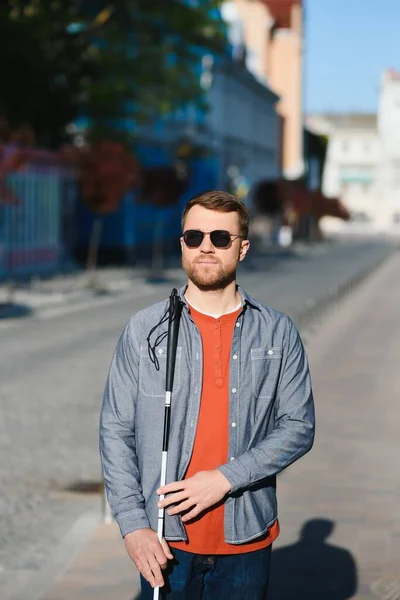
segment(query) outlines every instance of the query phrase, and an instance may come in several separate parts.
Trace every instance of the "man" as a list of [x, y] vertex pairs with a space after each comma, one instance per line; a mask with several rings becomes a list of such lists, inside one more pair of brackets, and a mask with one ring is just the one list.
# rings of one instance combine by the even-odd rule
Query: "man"
[[[143, 599], [152, 598], [152, 587], [161, 586], [162, 597], [175, 600], [264, 600], [267, 592], [272, 543], [279, 534], [276, 501], [276, 474], [307, 452], [312, 447], [314, 432], [314, 406], [307, 359], [297, 330], [288, 317], [261, 304], [236, 285], [236, 268], [248, 252], [248, 210], [235, 196], [216, 190], [196, 197], [185, 206], [182, 219], [182, 265], [188, 276], [188, 284], [179, 292], [183, 303], [176, 359], [166, 485], [159, 489], [165, 390], [166, 341], [168, 300], [162, 301], [138, 313], [130, 320], [117, 345], [106, 386], [101, 417], [101, 454], [108, 499], [125, 541], [127, 552], [141, 573]], [[166, 494], [161, 504], [166, 509], [164, 538], [160, 544], [156, 533], [159, 497]]]

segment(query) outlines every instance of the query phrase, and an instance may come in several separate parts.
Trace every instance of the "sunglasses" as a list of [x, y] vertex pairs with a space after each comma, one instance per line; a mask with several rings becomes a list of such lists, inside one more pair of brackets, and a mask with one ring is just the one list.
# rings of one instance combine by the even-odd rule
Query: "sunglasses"
[[232, 239], [237, 238], [243, 238], [243, 236], [235, 234], [230, 234], [229, 231], [223, 230], [215, 230], [208, 233], [203, 232], [199, 230], [188, 230], [183, 233], [183, 238], [185, 243], [188, 248], [198, 248], [202, 243], [205, 235], [209, 235], [212, 243], [214, 247], [219, 248], [228, 248], [231, 243]]

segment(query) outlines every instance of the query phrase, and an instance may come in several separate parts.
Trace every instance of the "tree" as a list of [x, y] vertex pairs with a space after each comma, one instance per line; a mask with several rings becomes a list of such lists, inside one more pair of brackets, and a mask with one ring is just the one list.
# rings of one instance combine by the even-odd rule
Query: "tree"
[[[78, 174], [84, 200], [97, 215], [114, 210], [128, 188], [139, 181], [137, 162], [128, 160], [126, 153], [133, 150], [135, 126], [192, 103], [204, 108], [203, 90], [200, 81], [200, 64], [203, 53], [214, 54], [225, 50], [224, 24], [219, 15], [217, 0], [115, 0], [108, 2], [104, 0], [10, 0], [0, 4], [0, 63], [2, 82], [0, 94], [0, 115], [4, 114], [12, 130], [18, 130], [27, 122], [32, 129], [39, 145], [58, 149], [70, 141], [77, 123], [84, 122], [85, 138], [79, 140], [84, 147], [73, 150], [61, 149], [60, 160], [74, 165]], [[92, 237], [90, 254], [91, 262], [95, 262], [96, 242], [101, 227], [96, 225]], [[144, 182], [152, 187], [152, 197], [159, 197], [159, 193], [146, 175]], [[172, 195], [177, 198], [178, 180]], [[124, 158], [118, 163], [122, 151]]]
[[90, 274], [89, 284], [96, 288], [96, 270], [98, 259], [98, 252], [103, 224], [102, 216], [114, 212], [129, 189], [139, 186], [141, 177], [139, 164], [132, 155], [128, 153], [122, 144], [113, 142], [101, 142], [89, 148], [78, 149], [72, 146], [65, 146], [60, 152], [60, 164], [71, 164], [76, 169], [82, 198], [95, 215], [88, 249], [87, 268]]
[[2, 75], [0, 98], [0, 112], [6, 116], [12, 128], [18, 127], [25, 122], [32, 126], [41, 145], [56, 147], [69, 139], [66, 126], [83, 118], [88, 126], [89, 139], [102, 140], [127, 140], [127, 131], [132, 130], [132, 124], [151, 121], [155, 116], [168, 113], [192, 101], [201, 106], [203, 101], [199, 69], [202, 54], [220, 52], [225, 48], [224, 26], [217, 9], [219, 4], [218, 0], [199, 0], [196, 4], [181, 0], [122, 0], [85, 2], [81, 0], [10, 0], [0, 5], [0, 71]]

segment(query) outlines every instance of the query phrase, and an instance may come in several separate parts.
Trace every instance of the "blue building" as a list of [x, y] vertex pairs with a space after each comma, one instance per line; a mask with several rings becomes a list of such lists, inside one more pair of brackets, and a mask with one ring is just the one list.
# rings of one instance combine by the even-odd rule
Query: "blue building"
[[[138, 257], [151, 254], [153, 248], [162, 244], [167, 251], [179, 250], [180, 218], [182, 207], [189, 198], [203, 191], [211, 189], [224, 189], [236, 194], [251, 207], [251, 195], [254, 185], [261, 179], [271, 179], [280, 175], [280, 153], [279, 120], [275, 107], [279, 98], [265, 85], [256, 79], [245, 67], [243, 61], [237, 58], [237, 50], [228, 45], [226, 56], [218, 57], [208, 54], [199, 57], [199, 75], [209, 109], [206, 113], [192, 105], [158, 120], [151, 126], [144, 126], [137, 129], [141, 140], [137, 150], [140, 161], [145, 167], [173, 166], [184, 158], [188, 171], [188, 185], [175, 207], [158, 208], [146, 203], [146, 198], [139, 200], [135, 194], [128, 194], [115, 214], [103, 217], [103, 228], [100, 245], [100, 260], [107, 262], [134, 262]], [[82, 206], [80, 215], [79, 246], [83, 255], [89, 239], [94, 216]]]

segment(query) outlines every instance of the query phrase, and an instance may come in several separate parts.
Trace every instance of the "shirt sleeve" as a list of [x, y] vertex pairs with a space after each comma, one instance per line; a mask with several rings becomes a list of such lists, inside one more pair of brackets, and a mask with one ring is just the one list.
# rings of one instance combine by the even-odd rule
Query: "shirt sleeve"
[[231, 493], [243, 488], [247, 488], [263, 479], [276, 475], [311, 449], [314, 440], [315, 422], [314, 402], [309, 367], [304, 347], [299, 334], [292, 321], [288, 317], [288, 341], [284, 350], [284, 362], [282, 374], [277, 391], [275, 411], [275, 428], [264, 440], [232, 461], [219, 467], [232, 486]]
[[134, 316], [126, 327], [121, 336], [116, 347], [111, 364], [105, 388], [100, 418], [100, 454], [105, 485], [109, 504], [112, 512], [120, 528], [122, 536], [132, 531], [150, 526], [145, 510], [145, 502], [143, 498], [137, 459], [134, 429], [135, 409], [138, 387], [139, 359], [139, 346], [135, 332], [136, 322]]

